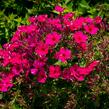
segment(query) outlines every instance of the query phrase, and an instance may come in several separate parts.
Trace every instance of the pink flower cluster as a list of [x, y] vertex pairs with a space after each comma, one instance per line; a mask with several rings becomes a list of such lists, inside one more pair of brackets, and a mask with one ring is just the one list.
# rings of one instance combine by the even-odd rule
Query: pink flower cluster
[[[11, 87], [13, 87], [16, 77], [21, 76], [19, 75], [24, 75], [24, 80], [31, 80], [30, 75], [38, 82], [41, 83], [45, 83], [48, 77], [49, 78], [56, 78], [54, 79], [61, 78], [67, 80], [72, 80], [83, 81], [87, 75], [89, 75], [94, 69], [98, 64], [99, 62], [95, 60], [85, 67], [78, 66], [76, 62], [74, 65], [68, 63], [73, 62], [73, 57], [77, 55], [72, 51], [79, 51], [83, 52], [87, 51], [88, 40], [88, 36], [91, 35], [97, 34], [98, 30], [99, 30], [98, 26], [102, 21], [99, 16], [94, 19], [87, 17], [82, 17], [74, 18], [74, 13], [69, 13], [63, 14], [64, 10], [65, 9], [59, 6], [56, 6], [55, 9], [60, 15], [56, 17], [53, 18], [53, 16], [49, 17], [46, 15], [41, 15], [29, 18], [30, 24], [31, 25], [23, 25], [19, 27], [13, 36], [10, 42], [3, 45], [3, 46], [0, 50], [0, 68], [2, 68], [2, 70], [0, 70], [0, 91], [4, 92], [8, 91]], [[63, 68], [61, 64], [57, 65], [55, 63], [60, 62], [66, 64], [66, 68]]]
[[[63, 71], [63, 78], [66, 79], [71, 79], [69, 80], [76, 79], [78, 81], [83, 81], [85, 77], [91, 73], [97, 65], [98, 65], [99, 61], [93, 61], [92, 63], [85, 67], [81, 67], [77, 65], [76, 64], [72, 66], [68, 69], [65, 69], [64, 73]], [[68, 74], [68, 72], [69, 72], [69, 73]]]

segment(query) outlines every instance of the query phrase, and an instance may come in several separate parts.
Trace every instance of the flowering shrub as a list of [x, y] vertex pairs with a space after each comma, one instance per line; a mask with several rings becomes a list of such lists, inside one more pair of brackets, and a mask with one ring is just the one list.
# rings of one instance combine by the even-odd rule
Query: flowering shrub
[[69, 81], [84, 81], [84, 80], [90, 73], [94, 71], [95, 67], [99, 64], [99, 60], [93, 60], [89, 59], [83, 66], [77, 61], [75, 63], [74, 59], [77, 58], [79, 59], [79, 54], [80, 54], [84, 55], [87, 51], [88, 50], [90, 45], [89, 41], [91, 37], [94, 37], [91, 35], [96, 35], [100, 30], [100, 24], [102, 23], [102, 19], [99, 17], [94, 18], [86, 17], [79, 17], [75, 18], [74, 13], [65, 13], [64, 15], [64, 8], [60, 7], [61, 6], [56, 6], [55, 9], [59, 14], [59, 15], [54, 17], [52, 16], [43, 15], [35, 16], [29, 18], [30, 24], [25, 26], [26, 25], [19, 26], [17, 30], [13, 36], [10, 42], [3, 45], [3, 46], [0, 50], [0, 66], [2, 70], [0, 72], [0, 91], [3, 92], [7, 92], [8, 90], [16, 85], [15, 80], [16, 82], [16, 78], [22, 75], [24, 81], [29, 81], [42, 83], [46, 83], [47, 79], [50, 78], [58, 79], [59, 78]]

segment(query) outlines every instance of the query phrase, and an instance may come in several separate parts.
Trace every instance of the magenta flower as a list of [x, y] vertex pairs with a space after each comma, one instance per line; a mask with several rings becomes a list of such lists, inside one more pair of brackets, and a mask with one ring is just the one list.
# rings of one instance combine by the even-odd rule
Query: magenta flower
[[69, 49], [61, 47], [59, 51], [59, 52], [56, 53], [56, 58], [62, 61], [62, 62], [66, 62], [67, 60], [71, 58], [71, 51]]
[[45, 83], [47, 78], [47, 76], [44, 70], [40, 70], [42, 71], [38, 72], [37, 81], [40, 83]]
[[55, 11], [60, 12], [60, 13], [64, 11], [64, 7], [63, 9], [62, 7], [57, 5], [56, 7], [55, 5]]
[[23, 71], [21, 65], [15, 65], [11, 68], [11, 71], [14, 75], [15, 76], [21, 75], [19, 74]]
[[65, 68], [62, 73], [62, 78], [66, 80], [71, 80], [71, 74], [70, 70], [71, 69]]
[[85, 69], [80, 67], [76, 65], [73, 66], [67, 69], [64, 69], [62, 76], [63, 79], [71, 80], [75, 80], [76, 79], [78, 81], [83, 81], [85, 77], [86, 73], [86, 70]]
[[39, 56], [44, 56], [48, 53], [48, 49], [49, 49], [48, 45], [42, 42], [40, 42], [36, 48], [35, 51]]
[[28, 20], [30, 23], [34, 23], [36, 21], [36, 17], [32, 16], [31, 17], [30, 16]]
[[61, 70], [59, 66], [52, 66], [52, 64], [49, 68], [49, 77], [51, 78], [55, 78], [55, 79], [60, 77], [61, 73]]
[[16, 31], [13, 36], [11, 40], [12, 42], [16, 41], [20, 39], [20, 36], [21, 32], [20, 31]]
[[1, 63], [5, 68], [10, 62], [9, 55], [10, 57], [9, 53], [10, 54], [8, 50], [0, 50], [0, 59], [4, 59], [2, 60], [2, 64], [0, 61], [0, 65]]
[[71, 27], [73, 23], [71, 23], [73, 22], [67, 19], [64, 19], [63, 22], [66, 28], [67, 27]]
[[87, 68], [88, 71], [91, 72], [93, 71], [96, 66], [101, 62], [99, 61], [95, 61], [97, 60], [94, 61], [91, 63], [90, 64]]
[[74, 13], [70, 12], [66, 14], [62, 17], [65, 19], [72, 19], [72, 18], [74, 15]]
[[88, 43], [82, 43], [78, 44], [80, 48], [82, 51], [86, 51], [88, 49], [87, 44]]
[[[81, 73], [82, 69], [79, 66], [75, 65], [70, 68], [70, 72], [71, 72], [71, 79], [72, 77], [75, 78], [77, 81], [83, 81], [84, 80], [84, 77], [85, 77], [84, 74], [83, 75], [79, 73]], [[84, 73], [85, 73], [85, 72]]]
[[37, 16], [37, 20], [40, 22], [45, 22], [48, 16], [45, 14], [46, 15], [41, 15]]
[[81, 67], [77, 65], [73, 65], [70, 69], [71, 75], [72, 78], [73, 76], [76, 80], [80, 81], [83, 81], [85, 77], [91, 73], [97, 65], [98, 65], [99, 61], [93, 61], [91, 64], [85, 67]]
[[37, 30], [37, 26], [33, 24], [27, 26], [23, 25], [18, 27], [18, 29], [20, 33], [18, 34], [17, 32], [18, 35], [22, 33], [28, 33], [29, 34], [36, 31]]
[[80, 17], [74, 20], [73, 21], [71, 25], [70, 24], [70, 29], [73, 31], [81, 29], [84, 22], [84, 18], [82, 17]]
[[62, 25], [60, 19], [58, 18], [53, 19], [49, 18], [48, 20], [49, 24], [50, 24], [54, 27], [58, 29], [62, 29]]
[[36, 25], [29, 25], [26, 27], [26, 31], [25, 32], [29, 34], [39, 30], [37, 30], [37, 26]]
[[45, 43], [52, 46], [56, 44], [60, 41], [61, 35], [56, 32], [52, 32], [52, 33], [47, 34], [46, 39], [45, 41], [47, 42]]
[[10, 63], [15, 64], [21, 64], [22, 62], [22, 58], [20, 54], [15, 52], [12, 52], [11, 55], [11, 57], [9, 57]]
[[40, 58], [36, 60], [33, 62], [33, 66], [37, 69], [39, 69], [43, 67], [44, 67], [45, 63], [46, 65], [47, 57], [40, 57]]
[[102, 22], [102, 18], [100, 16], [96, 16], [94, 19], [94, 21], [97, 25], [98, 24]]
[[85, 51], [86, 49], [87, 51], [87, 42], [88, 38], [87, 35], [84, 34], [80, 31], [76, 32], [73, 34], [73, 37], [75, 41], [79, 46], [81, 49]]
[[93, 19], [89, 17], [85, 17], [87, 18], [84, 18], [84, 23], [93, 23]]
[[88, 24], [90, 25], [85, 25], [84, 27], [85, 31], [93, 35], [97, 33], [98, 32], [98, 28], [93, 24]]
[[26, 69], [30, 68], [29, 60], [23, 58], [22, 60], [22, 64], [20, 65], [22, 65], [24, 69]]
[[73, 37], [76, 43], [86, 43], [88, 39], [87, 35], [84, 34], [80, 31], [76, 32], [73, 34]]
[[12, 79], [13, 78], [5, 77], [7, 78], [3, 78], [0, 82], [0, 92], [7, 92], [9, 89], [10, 88], [13, 86]]
[[31, 74], [36, 75], [38, 71], [38, 69], [34, 68], [31, 69]]

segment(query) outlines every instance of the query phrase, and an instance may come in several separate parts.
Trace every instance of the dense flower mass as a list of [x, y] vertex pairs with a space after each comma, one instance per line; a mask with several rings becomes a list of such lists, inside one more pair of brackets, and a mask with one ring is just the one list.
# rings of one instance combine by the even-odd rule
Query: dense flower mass
[[71, 80], [76, 81], [83, 81], [87, 75], [89, 75], [99, 63], [99, 61], [94, 60], [94, 61], [86, 63], [84, 68], [80, 66], [78, 61], [74, 62], [74, 57], [78, 58], [79, 53], [83, 54], [87, 51], [88, 47], [88, 42], [90, 34], [91, 35], [97, 34], [99, 30], [99, 25], [102, 21], [103, 20], [99, 17], [95, 17], [97, 18], [93, 19], [89, 17], [79, 17], [75, 18], [73, 13], [65, 13], [64, 15], [64, 8], [60, 7], [61, 6], [56, 6], [55, 9], [58, 13], [59, 11], [59, 16], [53, 17], [54, 16], [49, 17], [46, 15], [41, 15], [29, 18], [30, 24], [28, 25], [23, 25], [19, 27], [13, 36], [10, 42], [5, 44], [4, 44], [2, 48], [0, 48], [0, 68], [2, 68], [2, 70], [0, 70], [0, 91], [4, 92], [8, 91], [11, 87], [15, 86], [14, 83], [15, 79], [21, 75], [22, 75], [24, 81], [25, 80], [32, 81], [32, 79], [40, 83], [45, 83], [47, 80], [47, 78], [52, 78], [57, 79], [59, 78], [71, 81]]

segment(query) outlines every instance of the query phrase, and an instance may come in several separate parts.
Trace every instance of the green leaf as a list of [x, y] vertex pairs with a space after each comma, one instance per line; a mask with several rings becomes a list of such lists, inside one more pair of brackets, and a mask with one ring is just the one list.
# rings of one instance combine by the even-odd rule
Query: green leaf
[[90, 7], [88, 2], [85, 1], [87, 0], [82, 0], [79, 5], [83, 8], [89, 9]]
[[22, 108], [16, 103], [14, 103], [11, 107], [11, 109], [24, 109]]
[[22, 19], [21, 17], [18, 18], [13, 20], [19, 23], [21, 23]]
[[[1, 94], [0, 92], [0, 100], [2, 100], [3, 96], [2, 92]], [[0, 46], [0, 48], [1, 48], [1, 47]]]
[[56, 14], [59, 14], [59, 12], [55, 11], [54, 9], [52, 12]]
[[60, 61], [58, 61], [53, 65], [57, 65], [62, 66], [64, 67], [68, 65], [68, 63]]

